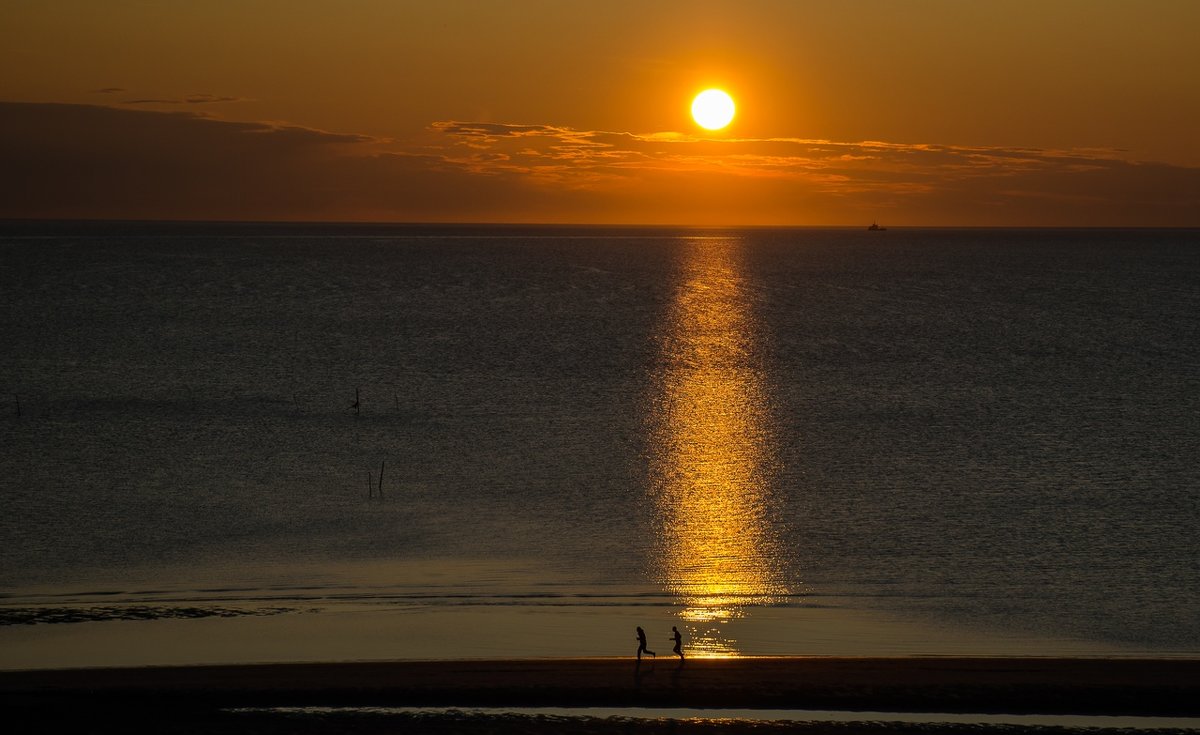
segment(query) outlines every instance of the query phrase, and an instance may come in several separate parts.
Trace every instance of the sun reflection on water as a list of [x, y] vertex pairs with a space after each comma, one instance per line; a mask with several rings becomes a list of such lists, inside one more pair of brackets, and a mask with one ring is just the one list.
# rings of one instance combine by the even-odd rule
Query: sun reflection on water
[[683, 607], [679, 615], [689, 631], [689, 651], [700, 656], [737, 656], [737, 642], [727, 633], [726, 624], [744, 616], [748, 607], [772, 603], [788, 593], [778, 566], [777, 543], [769, 518], [769, 483], [774, 447], [767, 419], [763, 381], [756, 360], [755, 330], [741, 279], [736, 240], [700, 239], [692, 241], [663, 338], [662, 365], [653, 425], [652, 484], [662, 521], [658, 557], [662, 581]]

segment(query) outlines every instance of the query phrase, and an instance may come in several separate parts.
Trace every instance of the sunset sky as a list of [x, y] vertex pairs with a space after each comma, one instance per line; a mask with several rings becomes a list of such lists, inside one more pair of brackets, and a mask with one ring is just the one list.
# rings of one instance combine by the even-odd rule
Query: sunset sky
[[[622, 223], [722, 225], [939, 225], [1196, 226], [1200, 221], [1200, 4], [1191, 0], [915, 0], [910, 2], [485, 0], [435, 2], [279, 0], [197, 1], [0, 0], [0, 217]], [[723, 131], [704, 131], [690, 117], [691, 98], [708, 87], [722, 88], [737, 101], [737, 117]]]

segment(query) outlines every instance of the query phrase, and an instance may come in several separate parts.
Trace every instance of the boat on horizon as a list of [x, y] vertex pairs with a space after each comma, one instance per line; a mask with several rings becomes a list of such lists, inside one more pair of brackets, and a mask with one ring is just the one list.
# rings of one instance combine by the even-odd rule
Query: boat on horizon
[[886, 231], [887, 227], [880, 227], [877, 223], [873, 221], [872, 225], [867, 228], [868, 231]]

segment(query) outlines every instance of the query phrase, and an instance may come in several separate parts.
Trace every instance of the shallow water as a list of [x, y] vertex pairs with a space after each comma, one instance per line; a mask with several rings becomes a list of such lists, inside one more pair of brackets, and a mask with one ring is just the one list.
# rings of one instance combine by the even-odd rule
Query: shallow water
[[836, 723], [844, 725], [881, 725], [885, 723], [929, 725], [970, 725], [979, 728], [1014, 726], [1089, 731], [1145, 731], [1200, 732], [1200, 718], [1176, 717], [999, 714], [848, 711], [709, 708], [567, 707], [447, 708], [443, 707], [280, 707], [276, 708], [248, 708], [234, 711], [318, 716], [325, 715], [346, 715], [401, 716], [418, 722], [431, 718], [485, 720], [489, 718], [559, 718], [567, 725], [599, 720], [617, 720], [631, 725], [683, 721], [701, 723], [751, 726], [755, 723], [800, 724]]
[[939, 653], [959, 631], [987, 654], [1021, 641], [1030, 651], [1200, 653], [1200, 554], [1193, 540], [1200, 512], [1200, 239], [1195, 231], [843, 230], [682, 231], [621, 229], [128, 225], [8, 226], [0, 240], [0, 387], [4, 394], [0, 462], [0, 576], [5, 606], [204, 605], [395, 615], [396, 626], [491, 610], [503, 633], [445, 639], [445, 655], [471, 655], [482, 639], [511, 656], [542, 645], [526, 614], [557, 632], [551, 648], [567, 655], [627, 646], [635, 620], [679, 626], [698, 654], [802, 653], [822, 640], [849, 648], [855, 631], [887, 652]]

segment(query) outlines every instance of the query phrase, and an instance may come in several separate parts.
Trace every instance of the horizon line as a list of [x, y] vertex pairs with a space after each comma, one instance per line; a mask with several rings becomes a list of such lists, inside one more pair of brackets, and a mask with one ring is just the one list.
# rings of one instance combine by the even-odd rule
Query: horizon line
[[[864, 224], [732, 224], [646, 223], [628, 222], [624, 223], [505, 221], [338, 220], [212, 219], [158, 218], [153, 219], [77, 217], [59, 218], [29, 217], [0, 217], [0, 225], [77, 224], [198, 225], [327, 226], [421, 227], [516, 228], [569, 228], [733, 230], [867, 229]], [[1200, 223], [1193, 225], [947, 225], [921, 224], [893, 224], [885, 222], [883, 230], [1067, 230], [1200, 230]]]

